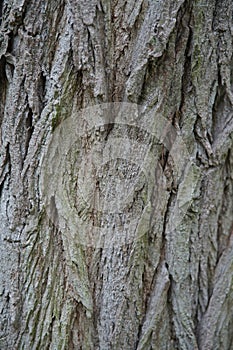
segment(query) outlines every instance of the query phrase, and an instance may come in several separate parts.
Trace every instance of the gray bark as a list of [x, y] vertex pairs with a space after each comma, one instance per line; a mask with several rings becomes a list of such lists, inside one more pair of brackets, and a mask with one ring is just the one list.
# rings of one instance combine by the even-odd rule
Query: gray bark
[[[0, 61], [0, 140], [1, 144], [0, 165], [0, 232], [1, 246], [0, 291], [0, 349], [145, 349], [233, 350], [233, 151], [232, 142], [233, 120], [232, 1], [116, 0], [55, 0], [48, 1], [6, 0], [1, 2]], [[111, 205], [116, 205], [138, 169], [130, 157], [135, 153], [143, 159], [144, 145], [149, 146], [150, 154], [143, 171], [125, 208], [122, 231], [116, 231], [116, 215], [109, 216]], [[108, 161], [100, 183], [98, 204], [97, 221], [109, 220], [111, 227], [103, 231], [98, 223], [94, 227], [91, 206], [95, 209], [90, 173], [99, 162], [98, 157], [115, 145], [117, 153], [115, 166]], [[116, 123], [121, 106], [133, 122]], [[118, 171], [126, 168], [123, 178], [127, 186], [116, 182]], [[98, 146], [93, 153], [93, 168], [85, 163], [92, 148]], [[77, 185], [81, 180], [85, 198], [92, 198], [84, 203]], [[126, 220], [129, 224], [129, 239], [122, 235], [119, 240], [117, 232], [126, 232]], [[169, 127], [169, 141], [162, 137], [167, 119]], [[183, 159], [175, 140], [182, 140]], [[98, 115], [104, 111], [104, 120], [98, 125]], [[89, 123], [87, 133], [77, 136], [85, 127]], [[130, 153], [125, 146], [134, 140]], [[90, 228], [95, 228], [94, 244]], [[109, 181], [112, 170], [114, 179]]]

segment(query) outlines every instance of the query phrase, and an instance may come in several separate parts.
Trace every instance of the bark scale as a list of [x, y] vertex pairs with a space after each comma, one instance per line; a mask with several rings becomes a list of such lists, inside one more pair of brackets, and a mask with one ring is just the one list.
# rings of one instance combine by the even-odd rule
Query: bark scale
[[[0, 169], [0, 236], [1, 240], [0, 299], [1, 316], [0, 349], [186, 349], [190, 350], [233, 349], [233, 225], [233, 159], [232, 136], [233, 127], [232, 20], [233, 5], [231, 0], [217, 1], [129, 0], [107, 1], [103, 0], [13, 1], [5, 0], [1, 6], [0, 57], [0, 116], [1, 146]], [[160, 118], [167, 118], [184, 141], [190, 156], [178, 171], [161, 144], [153, 144], [156, 176], [147, 177], [147, 187], [140, 186], [131, 203], [137, 215], [137, 205], [144, 206], [144, 197], [151, 193], [149, 219], [140, 225], [139, 238], [122, 245], [111, 245], [104, 249], [94, 246], [83, 246], [75, 236], [67, 236], [67, 228], [58, 226], [57, 203], [53, 203], [53, 220], [47, 215], [45, 194], [40, 191], [42, 160], [48, 156], [47, 146], [60, 126], [70, 115], [77, 119], [77, 125], [83, 124], [81, 109], [110, 102], [123, 102], [135, 104], [146, 114], [153, 116], [153, 126], [159, 125]], [[104, 143], [126, 131], [116, 128], [101, 131], [98, 137]], [[183, 220], [176, 225], [176, 207], [184, 210]], [[136, 128], [131, 138], [140, 137]], [[72, 174], [71, 169], [70, 182], [78, 181]], [[76, 202], [71, 190], [70, 200]], [[166, 187], [160, 183], [165, 177]]]

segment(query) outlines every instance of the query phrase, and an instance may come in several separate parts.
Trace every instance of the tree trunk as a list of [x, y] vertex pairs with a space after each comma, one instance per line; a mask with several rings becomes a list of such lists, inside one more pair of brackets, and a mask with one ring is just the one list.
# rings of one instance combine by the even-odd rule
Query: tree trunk
[[0, 235], [1, 239], [0, 300], [1, 320], [0, 349], [136, 349], [233, 350], [233, 344], [233, 150], [232, 145], [233, 117], [232, 1], [180, 0], [88, 0], [15, 1], [5, 0], [1, 2], [0, 61], [0, 129], [1, 135], [0, 180]]

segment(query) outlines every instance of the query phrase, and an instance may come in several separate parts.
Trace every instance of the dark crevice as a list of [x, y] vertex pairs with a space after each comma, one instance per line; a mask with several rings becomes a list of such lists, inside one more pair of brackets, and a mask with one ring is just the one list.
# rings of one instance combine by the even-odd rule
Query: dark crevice
[[50, 71], [54, 60], [56, 50], [57, 50], [60, 33], [61, 29], [60, 28], [60, 23], [64, 14], [65, 6], [65, 2], [63, 1], [59, 1], [55, 2], [51, 1], [52, 2], [48, 2], [46, 22], [46, 24], [44, 24], [44, 31], [46, 34], [46, 39], [44, 43], [47, 50], [48, 51], [44, 53], [47, 55], [47, 59], [49, 69]]
[[221, 68], [219, 64], [218, 67], [218, 86], [217, 90], [213, 107], [212, 124], [212, 129], [211, 131], [213, 140], [215, 140], [217, 135], [218, 135], [219, 130], [219, 119], [218, 121], [219, 111], [221, 115], [221, 111], [224, 107], [224, 98], [226, 94], [226, 89], [222, 84], [221, 72]]
[[200, 291], [202, 291], [201, 274], [202, 276], [201, 268], [201, 264], [200, 259], [198, 265], [198, 269], [197, 280], [198, 288], [197, 305], [195, 319], [196, 320], [195, 325], [196, 325], [195, 329], [195, 333], [197, 341], [197, 343], [199, 343], [200, 335], [200, 329], [201, 323], [204, 313], [204, 311], [202, 305], [202, 300], [201, 302], [202, 296]]
[[19, 9], [20, 8], [16, 8], [14, 14], [14, 28], [12, 34], [13, 35], [17, 35], [18, 29], [21, 25], [23, 28], [23, 23], [25, 18], [28, 6], [30, 2], [30, 0], [24, 0], [23, 5], [23, 7]]
[[8, 84], [8, 82], [5, 69], [6, 69], [6, 61], [5, 57], [2, 57], [0, 61], [0, 80], [1, 84], [0, 93], [0, 126], [1, 126], [4, 114], [5, 104], [6, 100], [6, 96]]
[[145, 321], [145, 316], [144, 314], [144, 318], [143, 318], [141, 323], [139, 324], [138, 329], [137, 338], [135, 346], [135, 349], [137, 349], [139, 344], [140, 338], [141, 340], [142, 332], [143, 325]]
[[[225, 180], [223, 194], [222, 198], [221, 209], [218, 219], [218, 227], [217, 236], [218, 248], [217, 263], [218, 263], [223, 253], [229, 244], [229, 242], [232, 230], [233, 227], [229, 227], [229, 234], [224, 233], [224, 226], [226, 230], [225, 222], [226, 218], [226, 214], [228, 203], [233, 194], [233, 187], [231, 178], [232, 174], [231, 163], [231, 150], [229, 150], [226, 158], [224, 176]], [[232, 206], [232, 211], [233, 209], [233, 204]], [[232, 221], [233, 223], [233, 218]]]
[[204, 136], [205, 133], [204, 133], [201, 116], [197, 114], [196, 119], [194, 125], [193, 132], [198, 148], [196, 157], [196, 161], [198, 166], [203, 166], [209, 168], [212, 166], [211, 159], [212, 155], [209, 152], [206, 144], [208, 140], [207, 136]]
[[40, 107], [39, 113], [41, 113], [44, 107], [45, 100], [46, 88], [46, 77], [42, 71], [41, 73], [38, 81], [38, 85], [39, 99], [40, 104], [39, 109]]
[[189, 32], [186, 49], [185, 50], [185, 54], [184, 72], [182, 78], [182, 89], [181, 104], [183, 104], [184, 99], [185, 95], [184, 94], [192, 88], [191, 73], [191, 54], [193, 42], [193, 32], [190, 26], [190, 21], [189, 23]]
[[[180, 102], [179, 109], [175, 115], [175, 123], [173, 124], [177, 124], [180, 128], [182, 125], [182, 110], [185, 103], [185, 99], [187, 98], [187, 94], [192, 90], [191, 67], [192, 63], [191, 60], [193, 41], [192, 19], [192, 9], [188, 7], [188, 16], [185, 25], [186, 28], [188, 28], [188, 37], [186, 42], [186, 46], [184, 54], [185, 59], [181, 85], [181, 98]], [[177, 51], [177, 46], [178, 48], [179, 39], [176, 45], [176, 53]], [[178, 31], [176, 41], [179, 36], [179, 32]], [[183, 26], [181, 26], [181, 27], [184, 32]]]
[[44, 95], [46, 83], [46, 77], [43, 72], [41, 72], [40, 79], [41, 84], [40, 85], [41, 89], [41, 93]]
[[[105, 38], [99, 50], [99, 55], [102, 55], [101, 60], [103, 60], [103, 64], [105, 68], [104, 80], [104, 84], [106, 84], [106, 90], [104, 90], [104, 95], [107, 94], [106, 96], [98, 96], [102, 99], [106, 99], [108, 101], [113, 101], [114, 97], [114, 86], [116, 79], [116, 64], [113, 62], [114, 58], [112, 54], [116, 39], [116, 34], [114, 30], [114, 21], [113, 17], [111, 13], [111, 4], [107, 4], [104, 11], [103, 7], [96, 10], [97, 22], [97, 29], [102, 37]], [[109, 22], [106, 22], [106, 17], [109, 17]], [[93, 51], [94, 55], [95, 57], [95, 51]], [[109, 40], [109, 36], [112, 38]], [[105, 24], [108, 23], [108, 25]]]
[[184, 42], [184, 36], [185, 32], [190, 26], [191, 15], [192, 9], [189, 3], [189, 2], [186, 1], [180, 8], [177, 14], [176, 21], [177, 24], [175, 28], [177, 28], [177, 30], [175, 42], [175, 49], [176, 53], [178, 52], [181, 47], [181, 50]]
[[[170, 211], [172, 204], [173, 201], [176, 196], [177, 195], [172, 192], [170, 192], [170, 196], [168, 200], [167, 205], [166, 211], [164, 215], [163, 227], [162, 236], [162, 246], [160, 250], [161, 252], [160, 261], [161, 263], [161, 259], [165, 260], [165, 265], [168, 271], [169, 272], [169, 265], [166, 261], [166, 242], [167, 238], [166, 231], [167, 222]], [[172, 304], [172, 295], [173, 279], [171, 274], [169, 273], [169, 282], [170, 280], [167, 296], [167, 305], [169, 317], [170, 330], [171, 334], [171, 339], [173, 342], [174, 347], [177, 348], [178, 345], [177, 340], [175, 334], [175, 330], [173, 322], [172, 315], [174, 314]]]
[[13, 63], [12, 65], [13, 62], [9, 62], [8, 58], [6, 64], [6, 69], [8, 69], [7, 74], [8, 72], [7, 77], [9, 82], [11, 82], [13, 78], [14, 74], [15, 67]]
[[93, 60], [93, 70], [95, 69], [96, 65], [95, 49], [94, 48], [92, 39], [90, 30], [89, 30], [88, 26], [86, 27], [87, 31], [87, 39], [90, 50], [90, 56], [92, 56]]
[[161, 166], [163, 171], [165, 170], [167, 163], [169, 155], [169, 151], [163, 146], [165, 145], [162, 145], [162, 151], [159, 159], [159, 163]]
[[5, 181], [7, 177], [11, 172], [11, 167], [10, 150], [10, 144], [8, 143], [6, 147], [5, 153], [5, 157], [4, 161], [2, 165], [2, 171], [1, 178], [4, 171], [5, 169], [8, 165], [8, 169], [7, 170], [1, 179], [0, 188], [0, 198], [1, 196], [4, 184]]
[[221, 80], [220, 69], [219, 67], [218, 78], [218, 87], [213, 108], [212, 120], [211, 137], [213, 140], [213, 142], [216, 142], [225, 130], [226, 129], [228, 124], [233, 122], [233, 116], [231, 102], [227, 94], [226, 87], [225, 85], [221, 85]]
[[33, 113], [31, 108], [29, 106], [28, 116], [27, 114], [26, 123], [26, 127], [28, 131], [28, 132], [32, 132], [31, 131], [33, 127]]
[[0, 23], [1, 25], [2, 18], [2, 14], [3, 10], [4, 0], [0, 0]]
[[162, 235], [163, 239], [163, 243], [165, 246], [166, 238], [166, 229], [168, 218], [170, 212], [172, 201], [173, 203], [175, 196], [176, 198], [176, 194], [174, 194], [171, 190], [170, 195], [168, 199], [167, 206], [164, 216], [163, 225], [163, 230]]
[[10, 53], [13, 51], [14, 38], [14, 34], [12, 30], [8, 35], [8, 43], [7, 52]]
[[143, 79], [142, 87], [141, 88], [141, 92], [138, 98], [138, 100], [137, 102], [139, 105], [146, 101], [148, 92], [152, 83], [153, 80], [154, 82], [156, 75], [156, 69], [160, 68], [159, 67], [159, 60], [155, 59], [149, 58]]
[[27, 116], [25, 121], [26, 133], [25, 148], [24, 161], [26, 158], [28, 153], [30, 140], [34, 130], [33, 121], [33, 113], [31, 108], [29, 106], [28, 109]]
[[213, 286], [214, 272], [215, 272], [212, 265], [210, 260], [210, 256], [208, 256], [207, 259], [207, 269], [208, 283], [207, 287], [208, 297], [208, 303], [207, 308], [207, 310], [213, 293], [214, 285]]
[[[163, 263], [169, 272], [169, 267], [167, 262], [166, 261], [166, 228], [167, 220], [171, 206], [174, 196], [174, 195], [171, 191], [171, 194], [168, 200], [167, 204], [167, 208], [164, 217], [164, 219], [162, 237], [160, 251], [160, 258], [158, 264], [156, 268], [153, 272], [153, 277], [148, 280], [146, 277], [146, 272], [144, 269], [143, 278], [143, 284], [145, 287], [145, 293], [144, 310], [142, 319], [138, 328], [137, 340], [135, 349], [137, 349], [138, 345], [140, 342], [143, 333], [142, 332], [143, 326], [145, 322], [147, 313], [148, 313], [148, 309], [150, 305], [150, 301], [151, 295], [156, 285], [156, 283], [162, 264], [163, 266]], [[156, 199], [156, 193], [153, 193], [153, 196], [151, 198], [151, 203], [155, 203]], [[153, 331], [147, 340], [148, 344], [150, 343]], [[169, 275], [170, 282], [172, 281], [172, 277], [173, 276]], [[172, 313], [173, 312], [169, 313], [169, 317], [172, 317]], [[171, 328], [171, 332], [172, 334], [172, 330]], [[156, 178], [158, 178], [157, 175]], [[157, 186], [154, 187], [157, 188]], [[170, 286], [169, 289], [171, 288]]]
[[178, 340], [176, 336], [175, 328], [173, 320], [174, 311], [173, 309], [172, 302], [173, 284], [176, 282], [174, 282], [171, 274], [169, 274], [169, 278], [170, 282], [167, 294], [167, 305], [169, 317], [170, 333], [170, 338], [173, 343], [174, 349], [178, 349]]

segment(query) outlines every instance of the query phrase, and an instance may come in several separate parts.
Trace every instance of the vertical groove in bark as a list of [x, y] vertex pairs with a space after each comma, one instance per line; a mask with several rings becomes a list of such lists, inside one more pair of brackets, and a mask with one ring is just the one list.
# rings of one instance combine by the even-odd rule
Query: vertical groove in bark
[[[233, 104], [232, 87], [232, 2], [228, 0], [212, 2], [198, 1], [104, 1], [20, 1], [16, 2], [3, 1], [0, 37], [0, 131], [0, 230], [2, 265], [0, 271], [0, 308], [1, 312], [0, 349], [176, 349], [227, 350], [232, 347], [233, 307], [232, 273], [233, 161], [232, 136], [233, 127], [232, 108]], [[142, 215], [140, 228], [143, 232], [136, 241], [120, 246], [111, 245], [107, 248], [85, 247], [75, 236], [69, 237], [69, 227], [62, 226], [58, 205], [54, 197], [49, 198], [52, 216], [46, 216], [46, 201], [41, 192], [41, 170], [48, 145], [59, 126], [71, 116], [75, 116], [78, 126], [83, 124], [82, 116], [76, 113], [86, 107], [111, 101], [137, 102], [144, 113], [153, 116], [152, 129], [157, 127], [162, 116], [167, 118], [184, 141], [191, 158], [177, 169], [173, 161], [174, 152], [152, 142], [154, 175], [138, 190], [131, 208], [150, 194], [149, 220], [144, 224]], [[111, 126], [100, 132], [99, 136], [103, 143], [120, 136], [148, 138], [146, 131], [122, 129], [111, 122]], [[79, 169], [71, 153], [69, 170], [76, 182], [75, 172]], [[177, 209], [187, 211], [178, 225]], [[55, 149], [51, 158], [55, 165]], [[61, 162], [56, 169], [63, 171]]]

